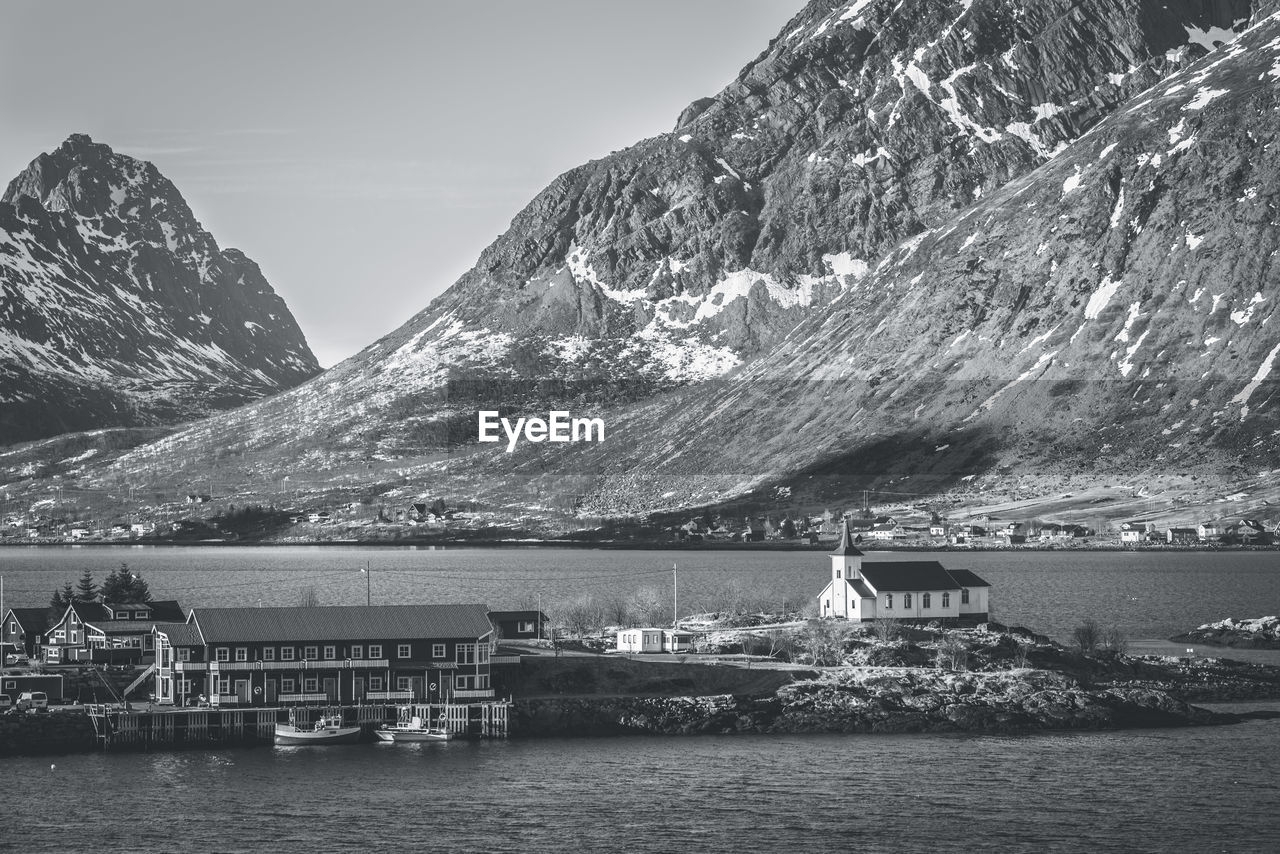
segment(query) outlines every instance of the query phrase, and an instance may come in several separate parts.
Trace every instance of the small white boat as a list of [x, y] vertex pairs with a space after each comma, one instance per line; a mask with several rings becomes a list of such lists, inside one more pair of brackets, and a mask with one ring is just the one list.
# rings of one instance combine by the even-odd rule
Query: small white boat
[[344, 726], [339, 715], [324, 715], [312, 726], [299, 726], [292, 721], [288, 724], [275, 724], [274, 740], [276, 745], [310, 745], [355, 743], [358, 739], [361, 731], [360, 726]]
[[444, 727], [432, 727], [426, 724], [421, 717], [413, 716], [406, 719], [401, 719], [398, 723], [381, 727], [375, 730], [375, 734], [382, 742], [407, 742], [440, 741], [452, 740], [456, 735]]

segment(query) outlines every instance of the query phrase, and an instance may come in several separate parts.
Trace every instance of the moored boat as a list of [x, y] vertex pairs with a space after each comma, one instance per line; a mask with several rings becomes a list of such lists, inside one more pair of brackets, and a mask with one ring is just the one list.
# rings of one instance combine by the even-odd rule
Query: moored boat
[[395, 724], [381, 727], [375, 730], [375, 735], [383, 742], [405, 742], [444, 741], [451, 740], [455, 737], [454, 733], [443, 727], [433, 727], [429, 725], [419, 715], [403, 718]]
[[337, 715], [322, 715], [313, 726], [300, 726], [292, 721], [288, 724], [275, 724], [274, 743], [280, 745], [311, 745], [356, 743], [360, 734], [360, 726], [344, 726], [341, 717]]

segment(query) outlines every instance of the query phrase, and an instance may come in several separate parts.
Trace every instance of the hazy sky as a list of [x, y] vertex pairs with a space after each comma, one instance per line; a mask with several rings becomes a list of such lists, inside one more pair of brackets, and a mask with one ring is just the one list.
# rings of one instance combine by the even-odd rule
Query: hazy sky
[[4, 0], [0, 7], [0, 179], [6, 182], [40, 152], [52, 150], [71, 132], [83, 132], [123, 153], [150, 160], [175, 183], [203, 224], [224, 247], [237, 247], [255, 260], [292, 309], [322, 365], [329, 366], [398, 326], [456, 280], [534, 194], [565, 169], [670, 129], [684, 105], [722, 89], [803, 5], [803, 0], [428, 0], [420, 2], [213, 2]]

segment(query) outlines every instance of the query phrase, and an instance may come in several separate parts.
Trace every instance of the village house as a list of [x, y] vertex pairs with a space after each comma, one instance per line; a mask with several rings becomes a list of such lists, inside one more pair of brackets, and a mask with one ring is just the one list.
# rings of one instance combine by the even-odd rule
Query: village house
[[353, 704], [368, 702], [443, 702], [494, 698], [490, 680], [490, 650], [493, 632], [487, 607], [479, 604], [265, 608], [194, 608], [185, 624], [155, 627], [157, 701], [179, 705], [194, 705], [202, 695], [210, 705], [264, 706], [314, 703]]
[[161, 622], [184, 622], [186, 616], [176, 600], [134, 603], [71, 602], [58, 620], [45, 630], [39, 656], [47, 663], [54, 664], [82, 661], [108, 660], [112, 657], [103, 652], [95, 654], [95, 650], [136, 649], [138, 659], [152, 650], [152, 627]]
[[1123, 544], [1138, 544], [1144, 540], [1146, 533], [1146, 524], [1141, 522], [1131, 521], [1120, 524], [1120, 542]]
[[549, 622], [545, 614], [537, 610], [518, 610], [514, 611], [491, 611], [489, 617], [496, 630], [500, 639], [508, 640], [519, 639], [537, 639], [542, 637]]
[[819, 614], [823, 617], [839, 617], [851, 620], [866, 621], [882, 618], [916, 621], [983, 621], [988, 617], [990, 585], [969, 570], [947, 570], [935, 561], [865, 561], [863, 553], [857, 549], [847, 525], [843, 530], [838, 548], [831, 555], [831, 580], [818, 596]]
[[1223, 532], [1222, 526], [1216, 522], [1204, 522], [1197, 526], [1197, 535], [1200, 540], [1208, 541], [1220, 537]]
[[7, 644], [23, 652], [33, 660], [37, 657], [49, 619], [49, 607], [41, 608], [10, 608], [5, 614], [0, 627], [0, 645]]
[[1199, 539], [1197, 530], [1192, 528], [1169, 528], [1166, 532], [1166, 541], [1169, 544], [1184, 545], [1189, 545], [1198, 543]]

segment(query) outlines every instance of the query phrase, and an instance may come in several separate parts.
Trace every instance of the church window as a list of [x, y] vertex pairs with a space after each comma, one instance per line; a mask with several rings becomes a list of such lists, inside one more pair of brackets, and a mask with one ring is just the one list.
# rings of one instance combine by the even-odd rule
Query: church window
[[942, 592], [942, 608], [949, 608], [950, 604], [950, 596], [949, 592]]
[[842, 578], [842, 570], [838, 569], [836, 571], [836, 578], [838, 579]]
[[968, 589], [961, 589], [961, 604], [969, 604], [970, 598]]
[[922, 594], [922, 607], [925, 609], [930, 609], [931, 605], [931, 594], [926, 592]]
[[885, 605], [886, 609], [893, 609], [893, 593], [885, 593]]
[[912, 604], [912, 593], [904, 593], [903, 598], [903, 608], [911, 608]]

